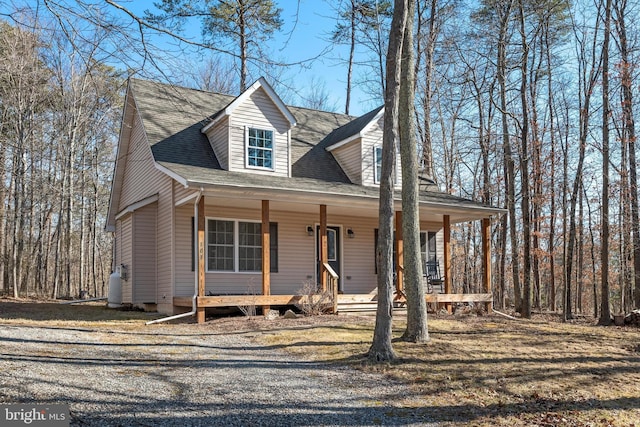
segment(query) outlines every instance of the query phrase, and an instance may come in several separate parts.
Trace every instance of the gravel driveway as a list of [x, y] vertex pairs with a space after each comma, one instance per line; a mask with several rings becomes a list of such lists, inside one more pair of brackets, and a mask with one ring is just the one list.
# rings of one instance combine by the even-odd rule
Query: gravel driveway
[[391, 383], [382, 377], [349, 369], [295, 359], [278, 349], [261, 346], [252, 339], [253, 332], [234, 332], [216, 331], [193, 325], [155, 325], [143, 328], [109, 330], [100, 328], [0, 325], [0, 403], [69, 404], [73, 426], [223, 426], [416, 425], [429, 425], [426, 412], [404, 409], [398, 403], [406, 392], [406, 387]]

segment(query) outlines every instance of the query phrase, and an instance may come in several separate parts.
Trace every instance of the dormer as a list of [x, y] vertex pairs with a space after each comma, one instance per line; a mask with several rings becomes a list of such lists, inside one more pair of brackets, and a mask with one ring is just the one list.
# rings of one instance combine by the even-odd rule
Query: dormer
[[[328, 137], [332, 139], [327, 149], [333, 156], [353, 183], [366, 186], [378, 186], [380, 182], [382, 146], [384, 119], [384, 108], [380, 107], [357, 118], [345, 125], [337, 129]], [[401, 178], [399, 151], [396, 157], [395, 178], [396, 188], [401, 188]]]
[[265, 79], [261, 77], [252, 85], [223, 109], [217, 112], [203, 128], [201, 132], [206, 135], [213, 150], [222, 168], [229, 171], [243, 172], [291, 177], [291, 129], [297, 123], [293, 115]]

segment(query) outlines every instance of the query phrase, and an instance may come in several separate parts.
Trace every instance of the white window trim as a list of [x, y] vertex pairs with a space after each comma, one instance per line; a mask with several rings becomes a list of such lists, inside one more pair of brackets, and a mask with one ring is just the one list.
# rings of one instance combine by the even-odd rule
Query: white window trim
[[378, 149], [380, 149], [380, 157], [381, 155], [380, 162], [382, 159], [382, 146], [380, 145], [374, 145], [373, 148], [373, 180], [375, 184], [380, 184], [380, 180], [378, 176], [377, 175], [377, 163], [378, 157], [376, 153], [377, 153]]
[[[276, 134], [275, 129], [267, 127], [254, 126], [250, 126], [246, 125], [244, 131], [244, 135], [245, 145], [244, 143], [245, 168], [249, 169], [269, 171], [275, 171], [276, 159]], [[272, 145], [271, 149], [272, 161], [272, 167], [270, 168], [258, 166], [254, 166], [249, 164], [249, 129], [253, 129], [266, 131], [270, 131], [272, 134]]]
[[[261, 274], [261, 271], [239, 271], [239, 222], [256, 223], [261, 223], [261, 221], [255, 220], [230, 218], [216, 217], [205, 217], [205, 229], [206, 263], [206, 273], [221, 274], [245, 274], [250, 275]], [[209, 251], [209, 237], [208, 230], [209, 220], [228, 221], [234, 221], [234, 270], [210, 270], [208, 261], [209, 257], [208, 253]]]
[[[377, 154], [376, 156], [377, 149], [381, 149], [381, 160], [382, 158], [382, 145], [373, 145], [373, 178], [374, 184], [379, 185], [380, 181], [377, 176], [376, 172], [377, 166], [376, 159], [377, 161]], [[396, 162], [393, 169], [394, 179], [394, 186], [398, 186], [399, 178], [399, 167], [398, 162], [400, 159], [399, 147], [396, 151]]]

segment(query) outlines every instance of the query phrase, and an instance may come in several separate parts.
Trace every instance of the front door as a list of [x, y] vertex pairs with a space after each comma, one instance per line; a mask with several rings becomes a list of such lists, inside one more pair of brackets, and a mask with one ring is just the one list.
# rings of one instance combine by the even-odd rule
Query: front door
[[[340, 264], [341, 254], [340, 250], [341, 246], [340, 234], [340, 227], [332, 226], [327, 226], [327, 246], [328, 262], [331, 267], [339, 277], [339, 290], [342, 290], [342, 280]], [[316, 249], [317, 257], [317, 283], [321, 284], [320, 275], [320, 266], [321, 250], [320, 245], [321, 241], [320, 236], [320, 227], [317, 225], [316, 232], [316, 237], [317, 245]]]

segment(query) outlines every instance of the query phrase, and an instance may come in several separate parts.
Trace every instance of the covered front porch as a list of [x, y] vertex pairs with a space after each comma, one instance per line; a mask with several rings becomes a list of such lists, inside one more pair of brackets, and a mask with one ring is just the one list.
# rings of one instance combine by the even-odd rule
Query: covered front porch
[[[437, 206], [421, 206], [421, 216], [433, 222], [436, 217], [441, 218], [442, 248], [440, 256], [443, 280], [442, 293], [425, 293], [425, 300], [451, 312], [453, 304], [471, 302], [484, 305], [486, 311], [492, 311], [490, 215], [497, 213], [492, 209], [474, 209]], [[206, 308], [257, 306], [267, 310], [272, 306], [299, 305], [314, 296], [282, 292], [272, 295], [272, 277], [270, 263], [272, 207], [276, 205], [278, 210], [284, 209], [284, 201], [277, 199], [251, 200], [260, 210], [261, 269], [258, 289], [250, 293], [226, 294], [212, 294], [207, 292], [207, 280], [212, 281], [207, 264], [207, 238], [205, 197], [210, 207], [222, 201], [219, 197], [200, 192], [195, 198], [194, 211], [194, 232], [196, 244], [195, 272], [198, 291], [192, 296], [173, 296], [174, 307], [195, 307], [198, 323], [204, 322]], [[331, 216], [334, 212], [341, 213], [346, 209], [354, 211], [366, 209], [371, 214], [374, 200], [368, 202], [371, 206], [357, 206], [351, 201], [330, 200], [328, 204], [316, 204], [317, 232], [318, 290], [323, 293], [327, 292], [333, 295], [330, 311], [335, 312], [350, 305], [372, 303], [376, 301], [376, 282], [374, 275], [371, 280], [371, 293], [351, 293], [340, 287], [341, 276], [332, 268], [327, 229], [331, 229]], [[483, 294], [452, 294], [451, 271], [451, 232], [452, 214], [455, 222], [478, 220], [482, 222], [482, 236]], [[404, 294], [403, 262], [402, 210], [396, 210], [395, 255], [396, 287], [394, 301], [400, 305], [406, 302]], [[352, 238], [353, 230], [346, 227], [343, 234]], [[369, 257], [368, 250], [361, 252], [360, 257]], [[304, 209], [312, 209], [312, 204], [306, 201]], [[309, 236], [316, 231], [308, 229]], [[442, 215], [443, 210], [450, 212]]]

